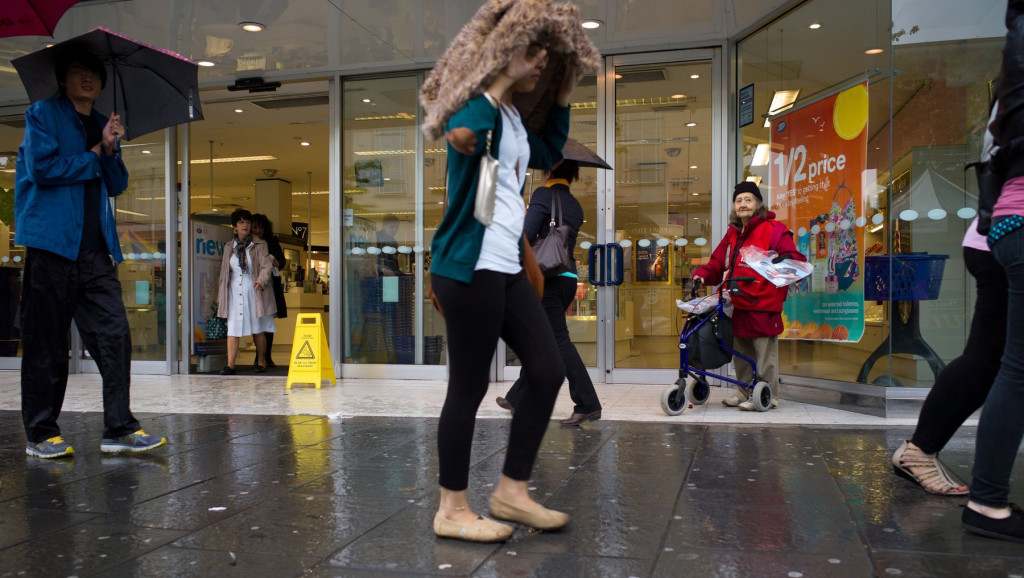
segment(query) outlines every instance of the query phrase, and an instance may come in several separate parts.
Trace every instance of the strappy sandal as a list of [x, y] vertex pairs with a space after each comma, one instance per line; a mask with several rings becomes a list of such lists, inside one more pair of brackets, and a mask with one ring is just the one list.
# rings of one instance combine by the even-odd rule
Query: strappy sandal
[[[961, 496], [969, 493], [968, 488], [953, 477], [939, 459], [937, 454], [927, 454], [919, 449], [910, 447], [908, 441], [904, 441], [894, 454], [892, 460], [894, 473], [919, 485], [928, 493], [947, 496]], [[916, 473], [911, 470], [916, 468]]]

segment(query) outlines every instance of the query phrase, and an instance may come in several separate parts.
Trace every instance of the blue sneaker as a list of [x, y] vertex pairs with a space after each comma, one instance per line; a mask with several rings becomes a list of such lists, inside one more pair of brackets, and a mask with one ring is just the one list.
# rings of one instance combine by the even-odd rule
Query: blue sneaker
[[163, 437], [152, 435], [148, 435], [141, 429], [133, 433], [114, 439], [103, 438], [101, 441], [101, 451], [108, 453], [133, 452], [143, 452], [151, 450], [166, 444], [167, 440]]
[[37, 443], [27, 442], [26, 449], [26, 454], [45, 459], [54, 458], [73, 455], [74, 451], [71, 445], [65, 442], [61, 436], [56, 436]]

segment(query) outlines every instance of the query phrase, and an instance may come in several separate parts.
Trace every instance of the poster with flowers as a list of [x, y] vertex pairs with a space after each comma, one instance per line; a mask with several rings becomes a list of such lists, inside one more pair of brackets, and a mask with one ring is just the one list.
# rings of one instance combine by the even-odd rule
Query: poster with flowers
[[859, 342], [864, 333], [864, 296], [863, 281], [865, 238], [866, 179], [868, 94], [866, 81], [771, 118], [768, 191], [769, 207], [794, 233], [797, 247], [814, 266], [814, 273], [791, 286], [784, 308], [785, 329], [782, 338]]

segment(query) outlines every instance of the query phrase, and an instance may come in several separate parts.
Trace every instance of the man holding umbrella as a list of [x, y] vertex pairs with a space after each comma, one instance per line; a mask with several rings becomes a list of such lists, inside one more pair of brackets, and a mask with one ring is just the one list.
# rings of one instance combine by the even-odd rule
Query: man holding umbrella
[[115, 275], [115, 264], [122, 261], [114, 215], [107, 197], [119, 196], [128, 186], [128, 172], [121, 159], [118, 141], [125, 133], [118, 114], [105, 118], [92, 108], [108, 78], [102, 61], [80, 47], [61, 47], [55, 66], [59, 95], [36, 102], [27, 109], [25, 135], [17, 157], [15, 199], [16, 244], [27, 246], [20, 317], [22, 333], [22, 414], [28, 442], [26, 453], [43, 459], [71, 455], [74, 449], [61, 437], [57, 422], [68, 382], [68, 332], [72, 318], [103, 379], [104, 431], [100, 447], [103, 452], [142, 452], [166, 444], [166, 438], [145, 434], [129, 408], [131, 341], [126, 311], [121, 298], [121, 286]]

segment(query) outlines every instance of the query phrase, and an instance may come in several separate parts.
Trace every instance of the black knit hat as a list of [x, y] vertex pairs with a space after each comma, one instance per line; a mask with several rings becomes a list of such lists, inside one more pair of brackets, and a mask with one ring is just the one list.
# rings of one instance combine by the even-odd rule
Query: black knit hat
[[760, 190], [756, 183], [744, 180], [735, 185], [733, 196], [733, 202], [740, 193], [750, 193], [754, 195], [760, 203], [764, 201]]

